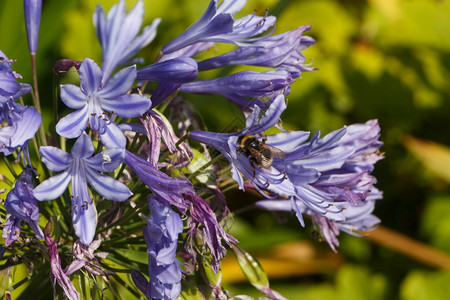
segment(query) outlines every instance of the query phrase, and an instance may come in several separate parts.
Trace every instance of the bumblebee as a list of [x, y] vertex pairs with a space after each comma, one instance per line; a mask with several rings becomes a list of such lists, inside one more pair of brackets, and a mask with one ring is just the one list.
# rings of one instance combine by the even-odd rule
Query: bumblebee
[[266, 144], [265, 142], [267, 139], [260, 141], [254, 136], [241, 136], [238, 140], [238, 145], [239, 145], [237, 150], [241, 152], [247, 156], [253, 166], [261, 167], [268, 170], [272, 166], [273, 158], [277, 158], [282, 159], [286, 157], [286, 154], [281, 150], [275, 147]]

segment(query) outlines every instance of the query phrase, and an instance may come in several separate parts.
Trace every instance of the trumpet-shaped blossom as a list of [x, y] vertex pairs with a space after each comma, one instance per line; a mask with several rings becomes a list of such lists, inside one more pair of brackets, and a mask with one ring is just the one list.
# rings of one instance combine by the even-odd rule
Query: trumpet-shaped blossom
[[167, 54], [177, 51], [191, 45], [201, 42], [213, 42], [232, 43], [240, 46], [245, 45], [246, 41], [251, 41], [255, 39], [254, 37], [264, 32], [275, 23], [276, 18], [272, 16], [267, 16], [261, 17], [254, 15], [248, 15], [237, 20], [234, 20], [233, 15], [241, 9], [245, 4], [246, 0], [227, 0], [223, 1], [218, 5], [219, 0], [212, 0], [207, 9], [200, 19], [192, 25], [183, 33], [174, 39], [162, 48], [162, 53]]
[[72, 219], [75, 232], [83, 244], [89, 245], [94, 238], [97, 219], [94, 204], [89, 194], [87, 183], [102, 196], [109, 200], [123, 201], [128, 199], [132, 194], [128, 188], [122, 183], [108, 176], [101, 174], [97, 172], [111, 172], [115, 170], [123, 160], [123, 150], [116, 148], [109, 149], [93, 156], [95, 150], [91, 140], [84, 132], [76, 141], [73, 147], [70, 155], [63, 151], [57, 148], [48, 146], [40, 148], [40, 154], [44, 163], [48, 169], [60, 173], [44, 181], [34, 189], [34, 194], [35, 198], [41, 201], [46, 200], [52, 200], [61, 196], [71, 182], [72, 214]]
[[116, 115], [127, 118], [138, 117], [147, 111], [151, 105], [151, 101], [147, 97], [136, 94], [126, 94], [133, 84], [136, 77], [136, 67], [133, 66], [125, 68], [119, 71], [104, 84], [102, 82], [102, 71], [93, 60], [86, 58], [81, 65], [79, 70], [81, 87], [70, 84], [61, 86], [61, 99], [67, 106], [77, 110], [64, 117], [57, 123], [56, 128], [57, 133], [68, 138], [77, 138], [83, 133], [89, 123], [90, 128], [98, 132], [103, 143], [107, 148], [125, 147], [126, 140], [122, 132], [119, 128], [112, 120], [112, 115]]
[[30, 53], [36, 53], [38, 44], [39, 32], [40, 23], [42, 6], [42, 0], [24, 0], [24, 8], [25, 20], [27, 35], [29, 49]]
[[202, 81], [195, 81], [181, 85], [180, 90], [182, 92], [206, 94], [219, 94], [241, 107], [251, 107], [255, 104], [261, 107], [267, 107], [272, 101], [267, 101], [255, 100], [251, 101], [246, 98], [249, 97], [258, 99], [266, 97], [273, 97], [279, 94], [288, 94], [290, 90], [290, 85], [293, 81], [288, 72], [280, 70], [278, 71], [269, 71], [260, 73], [253, 71], [245, 71], [215, 79]]
[[125, 151], [124, 162], [128, 165], [144, 184], [148, 186], [154, 194], [158, 196], [159, 198], [169, 202], [179, 208], [184, 213], [189, 206], [188, 202], [184, 200], [183, 193], [193, 192], [193, 187], [189, 180], [179, 177], [171, 177], [156, 168], [153, 164], [142, 158], [126, 150]]
[[176, 258], [177, 243], [179, 234], [183, 231], [183, 223], [180, 216], [171, 209], [169, 203], [165, 201], [160, 201], [154, 197], [148, 197], [148, 202], [150, 213], [147, 226], [144, 227], [144, 237], [147, 244], [147, 252], [149, 255], [148, 265], [150, 281], [146, 293], [147, 299], [176, 299], [181, 291], [181, 271], [180, 264]]
[[347, 127], [335, 131], [321, 138], [319, 131], [308, 143], [309, 132], [287, 132], [266, 136], [263, 141], [267, 146], [276, 148], [286, 154], [284, 158], [273, 158], [270, 168], [262, 168], [251, 162], [251, 158], [241, 151], [238, 141], [241, 136], [256, 136], [276, 124], [282, 112], [285, 108], [284, 97], [280, 95], [275, 98], [263, 117], [259, 118], [260, 109], [256, 105], [253, 112], [247, 119], [245, 129], [236, 133], [217, 133], [194, 131], [190, 133], [191, 137], [220, 151], [231, 163], [233, 178], [239, 183], [240, 189], [244, 188], [243, 174], [266, 198], [281, 196], [288, 200], [303, 226], [302, 211], [297, 203], [301, 202], [306, 207], [319, 215], [338, 221], [346, 220], [342, 208], [335, 204], [341, 202], [346, 202], [354, 205], [366, 199], [375, 181], [366, 171], [360, 172], [345, 171], [343, 167], [347, 161], [354, 161], [354, 157], [360, 158], [366, 148], [373, 150], [381, 144], [377, 140], [378, 136], [373, 127], [369, 125], [370, 138], [366, 138], [365, 142], [356, 138], [366, 136], [359, 130], [355, 130], [362, 125], [349, 126], [350, 132], [358, 132], [350, 135], [355, 138], [346, 138]]
[[[264, 189], [268, 188], [274, 193], [286, 195], [295, 195], [295, 187], [282, 171], [274, 168], [264, 169], [256, 166], [250, 162], [249, 158], [243, 151], [239, 151], [238, 139], [243, 136], [251, 136], [256, 135], [272, 127], [278, 123], [281, 113], [285, 110], [286, 106], [283, 95], [280, 95], [275, 98], [265, 114], [260, 119], [260, 108], [255, 105], [252, 112], [246, 120], [246, 127], [241, 131], [234, 133], [217, 133], [201, 131], [190, 131], [190, 137], [198, 141], [206, 144], [220, 151], [230, 162], [233, 179], [238, 182], [240, 189], [244, 190], [244, 181], [242, 175], [250, 180], [255, 187]], [[297, 134], [293, 133], [291, 139], [295, 138]]]
[[19, 104], [9, 103], [10, 107], [14, 107], [15, 109], [9, 111], [10, 113], [6, 119], [10, 118], [11, 125], [0, 128], [0, 152], [9, 155], [18, 148], [26, 148], [29, 140], [33, 137], [39, 128], [42, 120], [42, 116], [37, 111], [34, 107], [24, 107]]
[[152, 95], [152, 107], [154, 107], [162, 102], [179, 88], [181, 84], [193, 81], [198, 76], [198, 69], [196, 61], [189, 57], [179, 57], [172, 59], [162, 61], [142, 68], [137, 71], [137, 79], [140, 80], [154, 81], [159, 83]]
[[[221, 261], [225, 253], [225, 249], [221, 244], [222, 239], [229, 245], [238, 241], [235, 238], [227, 234], [218, 222], [214, 213], [205, 201], [196, 195], [192, 185], [188, 180], [178, 177], [170, 177], [158, 169], [146, 160], [125, 150], [125, 162], [133, 171], [151, 190], [158, 198], [160, 202], [165, 201], [178, 207], [183, 214], [187, 213], [188, 209], [190, 213], [190, 237], [196, 236], [196, 231], [200, 223], [203, 232], [202, 236], [206, 244], [207, 248], [211, 251], [213, 268], [217, 272]], [[195, 251], [192, 245], [186, 245], [187, 250], [191, 256], [195, 256]]]
[[212, 69], [230, 65], [247, 65], [268, 67], [287, 70], [293, 78], [299, 77], [302, 72], [315, 70], [315, 68], [305, 65], [305, 57], [301, 51], [314, 44], [314, 40], [307, 36], [303, 36], [303, 32], [310, 29], [310, 26], [303, 26], [296, 29], [281, 34], [270, 36], [252, 43], [248, 46], [239, 48], [216, 57], [204, 60], [198, 63], [198, 67], [200, 71]]
[[93, 18], [94, 25], [102, 48], [103, 60], [102, 66], [103, 74], [102, 81], [106, 82], [116, 67], [120, 65], [128, 64], [133, 57], [144, 47], [148, 45], [155, 37], [157, 28], [161, 20], [156, 18], [151, 25], [145, 27], [140, 35], [138, 34], [142, 25], [144, 14], [144, 5], [142, 0], [139, 0], [131, 11], [127, 15], [125, 11], [126, 7], [125, 1], [121, 0], [111, 8], [107, 17], [101, 5], [97, 5]]
[[20, 175], [13, 188], [7, 195], [4, 205], [7, 212], [18, 221], [22, 220], [28, 223], [38, 239], [43, 239], [44, 237], [43, 233], [37, 223], [39, 222], [39, 209], [36, 200], [33, 195], [33, 189], [32, 178], [35, 172], [30, 168], [25, 168], [23, 172]]

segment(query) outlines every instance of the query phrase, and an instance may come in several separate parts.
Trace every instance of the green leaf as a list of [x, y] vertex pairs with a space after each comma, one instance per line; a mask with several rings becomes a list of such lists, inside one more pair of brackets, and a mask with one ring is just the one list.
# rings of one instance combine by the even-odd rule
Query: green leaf
[[448, 299], [450, 294], [450, 285], [448, 284], [450, 281], [450, 272], [434, 272], [416, 271], [410, 272], [402, 284], [400, 293], [402, 300], [427, 300], [431, 299], [436, 300], [443, 299]]
[[246, 277], [252, 285], [259, 289], [269, 286], [268, 278], [262, 267], [255, 257], [252, 256], [247, 252], [241, 249], [235, 245], [233, 245], [232, 249], [236, 255], [238, 263], [241, 269]]
[[436, 246], [440, 249], [445, 250], [450, 252], [450, 220], [448, 217], [450, 214], [450, 195], [443, 195], [432, 198], [428, 201], [425, 210], [422, 223], [422, 231], [423, 235], [429, 238], [432, 245]]
[[424, 165], [438, 176], [450, 183], [450, 148], [446, 146], [436, 143], [429, 141], [423, 140], [408, 136], [405, 138], [403, 143], [407, 149], [413, 153]]

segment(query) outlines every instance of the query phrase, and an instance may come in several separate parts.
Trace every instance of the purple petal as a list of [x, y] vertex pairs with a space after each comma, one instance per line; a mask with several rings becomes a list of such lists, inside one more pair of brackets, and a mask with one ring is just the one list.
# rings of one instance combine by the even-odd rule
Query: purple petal
[[29, 50], [32, 53], [36, 53], [37, 49], [39, 33], [42, 5], [42, 0], [24, 0], [24, 7], [25, 19], [27, 35]]
[[86, 105], [85, 107], [69, 114], [61, 119], [56, 125], [56, 131], [58, 134], [67, 138], [77, 138], [83, 133], [87, 126], [88, 122], [88, 106]]
[[284, 95], [278, 95], [267, 110], [264, 116], [262, 116], [258, 124], [246, 129], [249, 130], [245, 133], [248, 135], [253, 135], [264, 131], [272, 127], [278, 123], [280, 119], [281, 114], [286, 108], [285, 98]]
[[84, 245], [89, 245], [92, 241], [95, 234], [97, 219], [96, 213], [92, 199], [90, 197], [86, 180], [86, 169], [80, 161], [74, 161], [77, 163], [73, 167], [71, 179], [72, 187], [72, 216], [73, 226], [76, 234]]
[[62, 171], [68, 168], [73, 160], [71, 156], [62, 150], [58, 148], [49, 146], [40, 147], [39, 152], [41, 156], [42, 161], [47, 167], [49, 169], [53, 171], [58, 172]]
[[161, 82], [178, 83], [182, 83], [189, 82], [193, 80], [197, 77], [198, 73], [198, 69], [197, 64], [195, 60], [189, 57], [181, 57], [167, 60], [154, 64], [144, 67], [138, 70], [136, 80], [145, 80]]
[[112, 172], [122, 163], [124, 156], [124, 152], [122, 149], [112, 148], [114, 149], [109, 149], [97, 154], [94, 156], [85, 160], [86, 164], [91, 168], [100, 172]]
[[129, 118], [138, 117], [145, 113], [146, 111], [150, 109], [152, 103], [151, 103], [150, 99], [142, 95], [134, 94], [126, 94], [128, 95], [123, 95], [110, 100], [108, 99], [101, 99], [101, 106], [104, 110], [115, 114], [122, 117]]
[[90, 137], [85, 133], [83, 133], [75, 142], [71, 151], [71, 154], [73, 158], [87, 158], [92, 156], [95, 150], [95, 149]]
[[87, 97], [85, 93], [77, 86], [70, 84], [66, 84], [68, 85], [61, 85], [61, 99], [67, 107], [74, 109], [80, 109], [82, 108], [86, 105], [87, 101]]
[[137, 74], [136, 67], [135, 65], [128, 67], [123, 69], [119, 71], [106, 82], [105, 86], [96, 94], [103, 98], [114, 99], [118, 96], [122, 95], [128, 92], [128, 91], [132, 86]]
[[277, 134], [271, 135], [266, 136], [267, 140], [266, 143], [274, 147], [278, 148], [284, 152], [290, 152], [296, 149], [307, 140], [310, 134], [309, 132], [301, 131], [288, 131], [290, 132], [285, 132]]
[[119, 148], [124, 149], [126, 145], [126, 138], [122, 131], [116, 124], [111, 122], [111, 123], [106, 126], [106, 129], [104, 133], [100, 135], [100, 139], [103, 144], [104, 145], [108, 148]]
[[86, 58], [81, 65], [79, 70], [80, 78], [80, 83], [83, 90], [86, 95], [91, 95], [97, 92], [101, 84], [102, 76], [102, 71], [98, 66], [92, 59]]
[[86, 177], [93, 189], [97, 191], [101, 195], [105, 198], [109, 200], [121, 201], [125, 201], [133, 195], [126, 185], [116, 180], [111, 177], [104, 175], [98, 173], [89, 168], [86, 168]]
[[16, 130], [14, 134], [11, 139], [10, 147], [14, 148], [23, 146], [26, 142], [32, 138], [38, 130], [42, 120], [42, 117], [37, 111], [34, 107], [26, 107], [20, 120], [16, 124]]
[[65, 171], [57, 175], [53, 176], [46, 180], [42, 182], [33, 190], [33, 195], [36, 199], [41, 201], [48, 200], [53, 200], [57, 198], [63, 194], [67, 187], [69, 183], [71, 178], [69, 172], [70, 171]]

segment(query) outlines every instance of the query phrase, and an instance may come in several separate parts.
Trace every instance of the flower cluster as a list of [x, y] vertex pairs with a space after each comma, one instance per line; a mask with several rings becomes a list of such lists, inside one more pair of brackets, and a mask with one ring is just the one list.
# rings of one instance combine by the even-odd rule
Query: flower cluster
[[[241, 0], [212, 0], [199, 20], [163, 47], [154, 64], [136, 66], [146, 60], [135, 58], [136, 54], [154, 39], [160, 19], [156, 19], [140, 33], [144, 14], [144, 4], [141, 0], [126, 14], [125, 0], [121, 0], [107, 13], [98, 5], [92, 18], [103, 53], [100, 65], [88, 57], [81, 62], [61, 60], [55, 68], [67, 73], [72, 66], [79, 77], [79, 84], [60, 85], [60, 99], [66, 108], [64, 116], [54, 121], [55, 126], [45, 129], [42, 120], [37, 87], [19, 82], [20, 76], [12, 70], [13, 61], [0, 51], [0, 113], [3, 125], [0, 129], [0, 150], [5, 156], [12, 155], [23, 169], [19, 176], [5, 158], [16, 181], [10, 189], [4, 205], [8, 218], [2, 230], [9, 257], [16, 255], [14, 245], [23, 245], [21, 251], [45, 248], [50, 261], [50, 277], [55, 292], [57, 282], [66, 298], [79, 299], [81, 295], [69, 278], [81, 268], [107, 285], [109, 275], [119, 282], [117, 264], [127, 270], [136, 286], [149, 299], [176, 299], [186, 284], [210, 286], [210, 295], [225, 297], [219, 282], [193, 276], [197, 269], [210, 269], [217, 274], [228, 249], [239, 242], [225, 228], [229, 210], [222, 189], [225, 180], [235, 188], [257, 190], [263, 199], [255, 206], [272, 211], [293, 211], [304, 227], [304, 215], [309, 216], [325, 241], [336, 251], [339, 231], [360, 235], [374, 228], [380, 222], [372, 213], [376, 200], [382, 199], [382, 193], [374, 186], [376, 180], [371, 173], [376, 162], [382, 158], [379, 126], [377, 120], [346, 126], [322, 137], [319, 131], [310, 138], [309, 132], [284, 130], [279, 126], [291, 85], [302, 73], [317, 70], [308, 64], [302, 51], [314, 44], [314, 39], [303, 34], [312, 27], [307, 25], [279, 34], [273, 34], [276, 18], [267, 12], [260, 17], [255, 13], [237, 19], [233, 16], [246, 4]], [[220, 95], [241, 109], [246, 127], [236, 132], [218, 133], [206, 131], [183, 95], [187, 93]], [[36, 57], [42, 1], [25, 1], [25, 18], [31, 57]], [[196, 80], [200, 72], [233, 65], [246, 65], [251, 69], [207, 80]], [[197, 54], [221, 43], [232, 44], [234, 50], [199, 61]], [[207, 147], [216, 148], [228, 161], [232, 173], [227, 175], [215, 165]], [[146, 249], [148, 264], [127, 259], [127, 253]], [[264, 283], [260, 290], [271, 298], [283, 298]], [[26, 221], [35, 234], [31, 237], [21, 231], [20, 220]], [[34, 106], [24, 106], [22, 96], [33, 93]], [[39, 132], [33, 142], [35, 152], [28, 151], [28, 143]], [[48, 222], [44, 235], [38, 221]], [[252, 70], [252, 66], [270, 68], [262, 72]], [[280, 133], [265, 135], [268, 129], [276, 129]], [[202, 152], [189, 145], [201, 144]], [[70, 155], [64, 150], [71, 146]], [[58, 135], [59, 139], [46, 139]], [[60, 257], [73, 259], [67, 262]]]

